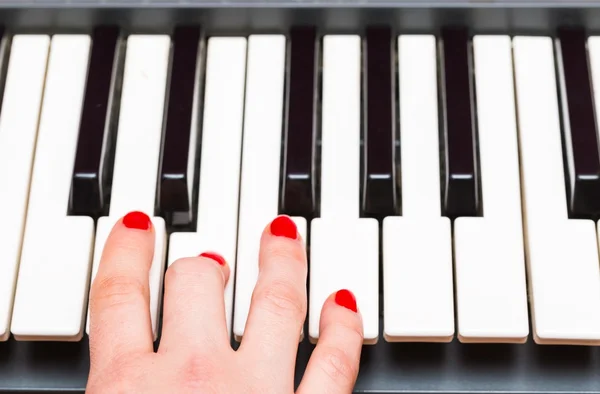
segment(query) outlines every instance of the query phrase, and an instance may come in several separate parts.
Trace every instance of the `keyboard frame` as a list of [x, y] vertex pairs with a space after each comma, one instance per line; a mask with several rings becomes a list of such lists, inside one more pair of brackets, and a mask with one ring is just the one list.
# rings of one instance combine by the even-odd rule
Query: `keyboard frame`
[[[174, 26], [181, 24], [198, 24], [210, 35], [261, 33], [286, 33], [293, 25], [308, 24], [317, 26], [321, 33], [362, 33], [367, 25], [388, 24], [395, 28], [395, 33], [437, 33], [442, 26], [462, 24], [471, 28], [473, 34], [553, 34], [559, 25], [582, 25], [591, 33], [600, 33], [600, 1], [560, 1], [490, 0], [458, 1], [430, 0], [425, 2], [404, 0], [280, 1], [239, 0], [227, 1], [178, 0], [24, 0], [18, 1], [0, 0], [0, 25], [4, 25], [9, 33], [36, 32], [51, 33], [88, 32], [98, 24], [117, 24], [130, 33], [171, 33]], [[451, 344], [386, 343], [381, 336], [378, 345], [364, 347], [360, 374], [354, 392], [376, 394], [405, 393], [600, 393], [600, 347], [550, 346], [536, 345], [531, 337], [525, 345], [466, 345], [454, 340]], [[81, 342], [67, 343], [7, 341], [0, 344], [0, 392], [84, 392], [89, 364], [88, 343], [86, 335]], [[300, 379], [313, 347], [306, 338], [298, 348], [296, 385]]]
[[562, 25], [574, 24], [583, 26], [591, 31], [600, 31], [600, 2], [593, 0], [576, 1], [488, 0], [455, 1], [451, 0], [428, 0], [421, 2], [417, 0], [284, 0], [277, 1], [251, 0], [212, 1], [208, 0], [4, 0], [0, 2], [0, 24], [12, 31], [45, 32], [87, 32], [96, 24], [116, 24], [131, 32], [169, 32], [176, 24], [200, 24], [207, 34], [238, 34], [242, 32], [286, 32], [293, 25], [309, 23], [328, 33], [357, 32], [372, 24], [387, 24], [404, 33], [437, 33], [442, 25], [465, 24], [475, 33], [526, 34], [544, 34]]

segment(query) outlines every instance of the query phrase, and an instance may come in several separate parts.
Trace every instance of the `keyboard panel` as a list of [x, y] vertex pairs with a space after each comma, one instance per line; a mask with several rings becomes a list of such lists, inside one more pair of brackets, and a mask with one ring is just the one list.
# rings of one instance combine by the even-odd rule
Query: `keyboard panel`
[[244, 0], [224, 2], [198, 0], [194, 2], [154, 2], [151, 7], [149, 2], [73, 0], [82, 2], [75, 7], [70, 0], [31, 0], [22, 2], [13, 0], [9, 2], [0, 2], [0, 23], [12, 30], [35, 32], [91, 32], [97, 24], [117, 24], [124, 29], [136, 33], [148, 32], [162, 33], [173, 30], [176, 25], [200, 24], [206, 34], [228, 34], [233, 35], [269, 32], [288, 32], [293, 25], [312, 24], [322, 32], [357, 32], [372, 24], [389, 24], [395, 29], [405, 32], [438, 33], [441, 28], [448, 25], [466, 24], [473, 33], [495, 32], [501, 34], [546, 34], [565, 24], [575, 24], [583, 26], [591, 32], [600, 30], [600, 9], [594, 0], [564, 1], [537, 1], [530, 0], [498, 1], [433, 1], [421, 2], [413, 0], [367, 1], [360, 3], [351, 0], [337, 1], [310, 1], [306, 0], [296, 1], [265, 2], [256, 0]]
[[[380, 342], [374, 346], [365, 346], [362, 354], [361, 371], [353, 394], [430, 393], [461, 393], [468, 394], [497, 392], [508, 393], [562, 393], [600, 393], [600, 348], [590, 347], [540, 346], [534, 344], [530, 338], [526, 345], [502, 345], [462, 344], [455, 341], [449, 344], [388, 343]], [[80, 342], [72, 343], [0, 342], [0, 392], [84, 392], [89, 364], [87, 337]], [[314, 346], [306, 339], [299, 345], [296, 385], [301, 377], [310, 354]]]

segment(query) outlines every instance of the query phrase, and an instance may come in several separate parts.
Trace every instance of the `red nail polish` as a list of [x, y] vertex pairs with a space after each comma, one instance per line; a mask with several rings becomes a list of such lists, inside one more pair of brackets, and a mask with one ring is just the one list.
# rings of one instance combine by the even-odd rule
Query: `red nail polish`
[[283, 215], [278, 217], [271, 222], [270, 229], [271, 233], [276, 236], [282, 236], [293, 239], [297, 239], [297, 228], [294, 222], [287, 216]]
[[151, 227], [151, 221], [148, 215], [142, 212], [138, 211], [133, 211], [124, 216], [122, 221], [124, 225], [128, 228], [134, 229], [147, 230]]
[[199, 257], [203, 257], [211, 259], [223, 266], [226, 264], [226, 260], [220, 255], [216, 253], [212, 252], [204, 252], [199, 255]]
[[337, 292], [335, 296], [335, 302], [339, 305], [351, 310], [354, 312], [357, 312], [357, 308], [356, 299], [353, 293], [346, 289], [342, 289]]

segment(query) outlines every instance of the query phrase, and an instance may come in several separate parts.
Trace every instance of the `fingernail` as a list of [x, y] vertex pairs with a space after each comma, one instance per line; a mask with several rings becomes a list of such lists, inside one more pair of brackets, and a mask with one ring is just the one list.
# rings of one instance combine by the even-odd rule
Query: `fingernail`
[[122, 222], [127, 228], [143, 230], [148, 230], [151, 226], [151, 221], [148, 215], [142, 212], [138, 211], [133, 211], [124, 216]]
[[287, 216], [283, 215], [279, 216], [271, 222], [270, 229], [272, 235], [278, 236], [282, 236], [293, 239], [297, 239], [297, 228], [294, 222]]
[[226, 260], [220, 255], [216, 253], [212, 252], [204, 252], [199, 255], [199, 257], [203, 257], [211, 259], [215, 261], [221, 265], [222, 266], [224, 266], [226, 264]]
[[357, 308], [356, 299], [353, 293], [346, 289], [342, 289], [337, 292], [335, 296], [335, 302], [339, 305], [351, 310], [354, 312], [357, 312]]

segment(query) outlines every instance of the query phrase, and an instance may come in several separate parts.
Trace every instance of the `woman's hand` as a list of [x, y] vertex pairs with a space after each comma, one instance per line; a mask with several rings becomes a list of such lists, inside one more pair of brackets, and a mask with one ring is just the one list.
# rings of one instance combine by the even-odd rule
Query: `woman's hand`
[[[259, 276], [254, 292], [243, 339], [237, 352], [231, 348], [226, 325], [223, 289], [232, 274], [226, 261], [214, 252], [207, 252], [199, 257], [190, 257], [176, 261], [166, 270], [161, 343], [154, 353], [149, 308], [149, 271], [153, 255], [154, 233], [150, 219], [142, 213], [130, 213], [117, 223], [108, 238], [97, 274], [92, 285], [90, 304], [90, 347], [91, 365], [87, 393], [231, 393], [288, 394], [294, 392], [294, 370], [298, 344], [307, 309], [306, 291], [307, 263], [304, 242], [300, 237], [292, 220], [285, 216], [277, 217], [264, 231], [260, 241]], [[352, 294], [343, 290], [330, 296], [324, 304], [320, 322], [320, 337], [297, 392], [303, 394], [351, 394], [357, 375], [363, 338], [361, 317]]]

